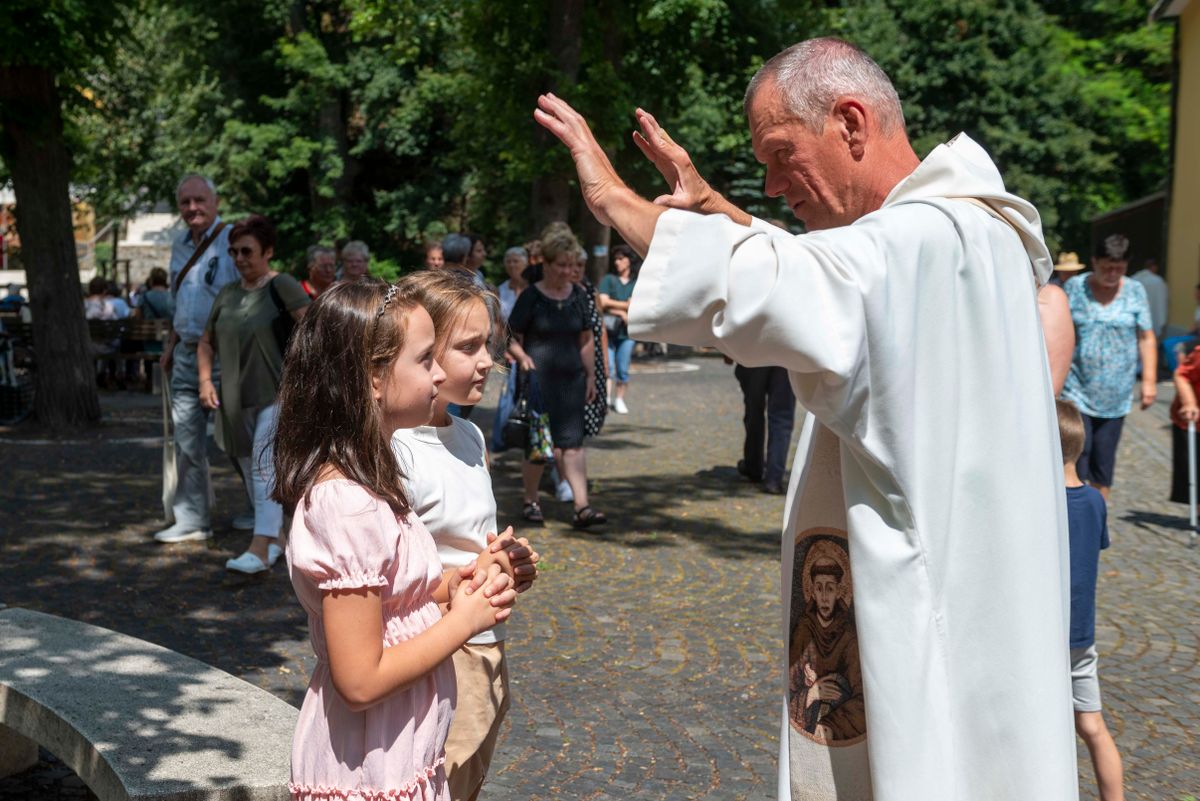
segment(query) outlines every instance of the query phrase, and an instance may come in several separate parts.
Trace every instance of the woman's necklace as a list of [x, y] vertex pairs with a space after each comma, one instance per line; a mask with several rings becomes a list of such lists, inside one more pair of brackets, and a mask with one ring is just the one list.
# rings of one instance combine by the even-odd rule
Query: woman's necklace
[[[567, 295], [562, 298], [553, 297], [548, 290], [552, 290], [548, 284], [543, 284], [543, 294], [547, 296], [547, 298], [554, 301], [558, 310], [561, 311], [564, 307], [564, 303], [570, 296], [572, 287], [569, 284], [566, 289]], [[564, 290], [555, 288], [553, 292], [560, 292]]]

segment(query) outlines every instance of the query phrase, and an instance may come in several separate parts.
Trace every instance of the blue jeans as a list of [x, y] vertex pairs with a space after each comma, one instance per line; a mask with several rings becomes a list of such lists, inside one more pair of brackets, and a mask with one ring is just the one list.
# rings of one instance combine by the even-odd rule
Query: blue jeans
[[[199, 388], [196, 346], [178, 342], [173, 352], [173, 366], [170, 374], [171, 408], [174, 431], [177, 483], [173, 506], [174, 519], [178, 525], [192, 529], [208, 529], [211, 523], [210, 510], [211, 483], [209, 468], [207, 427], [210, 413], [200, 403], [198, 395]], [[219, 369], [214, 363], [212, 381], [219, 387]]]
[[619, 384], [626, 384], [629, 380], [629, 373], [633, 351], [636, 343], [631, 339], [625, 339], [615, 342], [610, 339], [608, 351], [608, 363], [609, 373]]
[[497, 453], [506, 450], [507, 446], [504, 440], [503, 432], [513, 408], [518, 371], [514, 363], [509, 365], [509, 370], [501, 390], [492, 427], [492, 451]]

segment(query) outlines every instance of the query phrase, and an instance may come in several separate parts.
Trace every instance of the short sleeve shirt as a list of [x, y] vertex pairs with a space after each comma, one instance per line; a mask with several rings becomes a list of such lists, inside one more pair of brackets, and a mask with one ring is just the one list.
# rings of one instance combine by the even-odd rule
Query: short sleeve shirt
[[[271, 296], [269, 284], [254, 290], [245, 290], [239, 281], [228, 285], [222, 290], [213, 303], [207, 329], [220, 361], [222, 373], [221, 391], [222, 403], [234, 408], [266, 407], [274, 402], [282, 374], [283, 357], [276, 339], [273, 324], [280, 313]], [[311, 301], [298, 282], [291, 275], [281, 274], [271, 280], [285, 308], [290, 312], [308, 305]]]
[[[1176, 376], [1181, 377], [1190, 383], [1194, 390], [1200, 388], [1200, 347], [1195, 347], [1180, 363], [1175, 372]], [[1181, 429], [1187, 429], [1187, 421], [1182, 418], [1181, 413], [1182, 403], [1178, 394], [1172, 403], [1170, 411], [1172, 422]]]
[[[173, 326], [180, 339], [186, 343], [194, 343], [201, 337], [218, 293], [228, 284], [238, 281], [240, 276], [228, 251], [230, 226], [226, 226], [199, 258], [188, 272], [178, 290], [174, 289], [177, 278], [197, 248], [189, 231], [185, 231], [172, 245], [169, 279], [175, 300]], [[211, 226], [200, 241], [212, 232]], [[219, 224], [219, 219], [212, 224]]]
[[608, 273], [601, 280], [598, 288], [598, 292], [616, 301], [628, 301], [632, 296], [636, 282], [633, 278], [623, 284], [621, 280], [616, 274]]
[[582, 370], [578, 334], [591, 328], [586, 292], [573, 284], [571, 294], [563, 300], [550, 298], [535, 285], [525, 289], [517, 299], [508, 321], [510, 329], [515, 333], [523, 335], [522, 347], [533, 360], [542, 375], [573, 376]]
[[1153, 330], [1153, 324], [1144, 287], [1137, 281], [1126, 279], [1114, 299], [1108, 304], [1100, 304], [1092, 294], [1088, 280], [1089, 274], [1069, 279], [1064, 288], [1067, 295], [1075, 328], [1077, 344], [1062, 396], [1075, 403], [1083, 414], [1100, 418], [1121, 418], [1130, 412], [1138, 362], [1137, 340], [1139, 332]]
[[1068, 513], [1071, 601], [1070, 606], [1070, 648], [1085, 648], [1093, 644], [1095, 637], [1095, 601], [1100, 551], [1109, 547], [1109, 538], [1106, 521], [1106, 508], [1103, 498], [1095, 487], [1085, 486], [1066, 488]]

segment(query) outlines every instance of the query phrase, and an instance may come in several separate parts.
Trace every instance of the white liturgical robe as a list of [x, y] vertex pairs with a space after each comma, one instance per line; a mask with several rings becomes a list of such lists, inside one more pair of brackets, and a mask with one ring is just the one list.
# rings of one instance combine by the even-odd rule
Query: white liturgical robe
[[1053, 268], [1035, 207], [1005, 190], [1000, 174], [984, 150], [962, 134], [936, 149], [890, 193], [882, 208], [847, 226], [796, 237], [759, 221], [747, 228], [724, 217], [669, 210], [659, 220], [631, 302], [630, 333], [637, 338], [717, 348], [743, 365], [783, 365], [807, 415], [794, 467], [783, 526], [784, 686], [779, 798], [794, 801], [1074, 801], [1078, 797], [1069, 672], [1067, 531], [1059, 436], [1035, 292]]

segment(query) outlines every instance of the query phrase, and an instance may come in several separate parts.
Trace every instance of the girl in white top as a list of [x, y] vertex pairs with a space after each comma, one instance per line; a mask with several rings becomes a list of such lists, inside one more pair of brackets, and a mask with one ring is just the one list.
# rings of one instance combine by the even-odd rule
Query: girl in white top
[[[537, 556], [524, 539], [514, 540], [511, 527], [497, 540], [496, 504], [492, 489], [484, 437], [475, 423], [448, 414], [448, 404], [475, 405], [481, 400], [485, 382], [494, 363], [489, 350], [495, 329], [496, 297], [459, 271], [441, 270], [419, 273], [407, 278], [433, 319], [436, 333], [435, 356], [448, 376], [440, 388], [431, 425], [399, 430], [393, 436], [393, 448], [405, 476], [412, 507], [433, 537], [444, 570], [464, 566], [478, 559], [477, 569], [489, 567], [488, 553], [513, 580], [518, 593], [528, 588], [537, 575]], [[478, 797], [494, 750], [499, 728], [509, 705], [507, 664], [504, 655], [504, 626], [497, 626], [471, 639], [453, 655], [459, 697], [446, 746], [446, 768], [451, 799], [465, 801]]]

